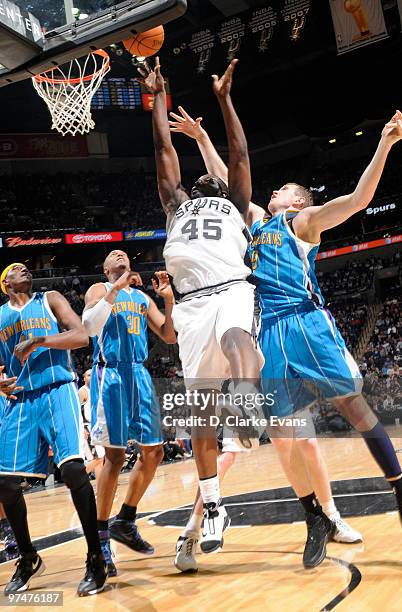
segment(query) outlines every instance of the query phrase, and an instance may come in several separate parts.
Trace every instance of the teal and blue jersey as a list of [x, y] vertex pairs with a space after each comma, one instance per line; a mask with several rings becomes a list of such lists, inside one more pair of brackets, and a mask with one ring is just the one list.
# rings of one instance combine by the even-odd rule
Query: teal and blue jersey
[[55, 335], [62, 331], [49, 305], [46, 293], [37, 292], [33, 294], [30, 300], [21, 308], [13, 306], [8, 302], [0, 307], [0, 358], [5, 367], [5, 371], [8, 376], [17, 376], [17, 385], [23, 387], [23, 392], [33, 391], [55, 383], [69, 382], [76, 380], [70, 352], [65, 350], [49, 349], [45, 347], [38, 347], [22, 365], [14, 353], [16, 345], [22, 341], [33, 337]]
[[[142, 291], [134, 288], [126, 288], [118, 292], [111, 314], [105, 324], [100, 335], [93, 338], [94, 352], [93, 362], [108, 365], [119, 363], [142, 363], [148, 358], [148, 342], [147, 317], [150, 300]], [[111, 287], [111, 283], [105, 283], [107, 290]]]
[[[315, 272], [315, 259], [320, 245], [305, 242], [295, 235], [292, 228], [292, 221], [298, 212], [285, 211], [269, 219], [265, 218], [253, 224], [251, 231], [253, 237], [251, 249], [254, 276], [261, 308], [261, 323], [259, 342], [265, 361], [261, 374], [261, 384], [264, 394], [275, 393], [275, 402], [271, 407], [264, 407], [267, 416], [288, 416], [311, 405], [317, 398], [316, 388], [327, 398], [354, 396], [361, 392], [361, 376], [356, 363], [348, 351], [332, 317], [324, 307], [324, 300], [318, 284]], [[302, 431], [301, 436], [309, 437], [309, 433]]]
[[291, 223], [297, 213], [286, 211], [269, 219], [265, 218], [254, 223], [251, 228], [252, 240], [250, 251], [254, 277], [260, 299], [262, 319], [273, 320], [297, 312], [324, 306], [324, 300], [318, 284], [315, 272], [315, 260], [320, 244], [312, 244], [305, 242], [297, 237], [292, 230]]
[[[151, 378], [143, 363], [148, 358], [148, 311], [151, 300], [141, 291], [134, 288], [126, 288], [118, 292], [112, 311], [99, 336], [93, 338], [94, 346], [94, 356], [90, 388], [91, 397], [92, 425], [91, 437], [94, 444], [98, 445], [125, 448], [129, 439], [135, 439], [139, 444], [150, 445], [160, 444], [162, 441], [160, 408]], [[111, 287], [111, 283], [105, 283], [107, 290]]]

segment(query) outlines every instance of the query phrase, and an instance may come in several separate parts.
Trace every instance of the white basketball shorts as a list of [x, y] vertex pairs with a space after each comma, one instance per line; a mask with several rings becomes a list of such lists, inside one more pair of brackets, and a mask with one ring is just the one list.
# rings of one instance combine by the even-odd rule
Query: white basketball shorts
[[182, 302], [174, 306], [172, 315], [174, 326], [177, 332], [179, 349], [185, 382], [188, 389], [215, 389], [220, 390], [223, 382], [227, 379], [231, 378], [230, 365], [221, 348], [221, 339], [226, 332], [233, 328], [239, 328], [254, 336], [254, 286], [246, 282], [240, 282], [220, 292]]

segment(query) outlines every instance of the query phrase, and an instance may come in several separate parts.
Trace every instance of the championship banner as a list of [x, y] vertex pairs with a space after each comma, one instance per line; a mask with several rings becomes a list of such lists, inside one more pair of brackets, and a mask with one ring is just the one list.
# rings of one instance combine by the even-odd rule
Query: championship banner
[[290, 38], [293, 42], [297, 42], [300, 38], [306, 23], [306, 20], [311, 8], [311, 0], [285, 0], [285, 4], [281, 11], [281, 14], [284, 22], [290, 24]]
[[193, 33], [192, 38], [188, 46], [195, 55], [198, 56], [198, 60], [197, 73], [202, 75], [205, 71], [207, 63], [209, 62], [211, 57], [211, 53], [215, 43], [215, 35], [208, 28], [199, 32]]
[[242, 39], [245, 34], [245, 25], [239, 17], [236, 17], [221, 24], [220, 30], [217, 35], [221, 45], [228, 45], [227, 61], [231, 62], [240, 49]]
[[249, 23], [249, 28], [252, 35], [259, 35], [258, 48], [259, 52], [265, 52], [268, 48], [268, 43], [272, 40], [275, 28], [278, 22], [277, 15], [271, 5], [254, 11], [251, 19]]
[[0, 134], [0, 159], [26, 159], [61, 158], [67, 158], [88, 157], [89, 154], [86, 137], [81, 135], [73, 136], [68, 135], [63, 136], [56, 134], [38, 133], [34, 134]]
[[338, 50], [338, 55], [378, 41], [387, 38], [388, 34], [385, 23], [381, 0], [329, 0]]

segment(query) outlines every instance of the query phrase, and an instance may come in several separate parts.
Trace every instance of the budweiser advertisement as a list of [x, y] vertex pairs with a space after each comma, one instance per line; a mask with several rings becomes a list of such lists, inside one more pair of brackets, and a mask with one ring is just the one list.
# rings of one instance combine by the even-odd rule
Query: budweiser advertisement
[[63, 237], [54, 235], [36, 236], [31, 236], [27, 237], [24, 233], [24, 236], [9, 236], [4, 238], [5, 246], [10, 247], [40, 246], [45, 246], [54, 245], [58, 244], [63, 243]]
[[107, 232], [78, 233], [80, 234], [65, 234], [65, 240], [66, 244], [73, 245], [87, 244], [102, 243], [115, 242], [119, 242], [123, 240], [123, 232], [119, 231]]
[[79, 135], [73, 137], [68, 135], [63, 137], [57, 134], [36, 133], [38, 134], [4, 134], [0, 135], [0, 158], [5, 159], [21, 159], [66, 158], [89, 157], [88, 149], [86, 137]]

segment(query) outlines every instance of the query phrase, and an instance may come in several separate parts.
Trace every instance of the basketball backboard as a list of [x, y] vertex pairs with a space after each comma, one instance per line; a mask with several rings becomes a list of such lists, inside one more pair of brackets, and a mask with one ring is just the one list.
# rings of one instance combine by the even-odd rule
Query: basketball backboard
[[56, 65], [60, 65], [76, 57], [85, 55], [92, 50], [99, 49], [129, 37], [135, 34], [166, 23], [182, 15], [187, 9], [187, 0], [4, 0], [0, 0], [0, 87], [41, 73]]
[[40, 22], [47, 33], [55, 29], [75, 22], [76, 21], [94, 17], [101, 11], [124, 4], [124, 1], [112, 0], [12, 0], [20, 9], [25, 10], [33, 14]]

